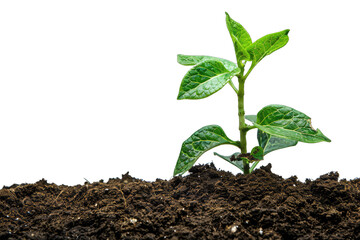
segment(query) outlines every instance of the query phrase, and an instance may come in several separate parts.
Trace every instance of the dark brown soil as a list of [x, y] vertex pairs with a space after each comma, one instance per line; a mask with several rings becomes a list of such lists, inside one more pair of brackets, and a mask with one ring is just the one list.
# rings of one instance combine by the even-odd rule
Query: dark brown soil
[[162, 180], [147, 182], [133, 178], [127, 174], [120, 179], [110, 179], [106, 184], [103, 181], [70, 187], [69, 186], [50, 184], [43, 180], [33, 184], [14, 185], [0, 190], [0, 239], [157, 239], [360, 239], [360, 202], [359, 179], [348, 181], [338, 181], [338, 173], [329, 173], [313, 181], [307, 180], [304, 184], [295, 177], [285, 179], [271, 172], [271, 165], [259, 169], [247, 176], [239, 174], [235, 176], [230, 173], [216, 170], [213, 165], [192, 167], [190, 176], [176, 177], [168, 181]]

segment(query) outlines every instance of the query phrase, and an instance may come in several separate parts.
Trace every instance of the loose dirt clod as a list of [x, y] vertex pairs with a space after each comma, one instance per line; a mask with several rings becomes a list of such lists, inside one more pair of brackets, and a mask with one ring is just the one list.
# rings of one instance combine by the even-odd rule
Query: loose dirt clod
[[103, 181], [70, 187], [69, 186], [50, 184], [43, 180], [33, 184], [14, 185], [0, 190], [0, 239], [121, 239], [299, 239], [360, 239], [360, 202], [359, 179], [348, 181], [338, 180], [339, 174], [331, 172], [313, 181], [308, 180], [302, 183], [295, 177], [284, 179], [271, 172], [271, 165], [261, 168], [246, 176], [239, 174], [235, 176], [228, 172], [219, 171], [212, 165], [197, 165], [190, 170], [191, 175], [184, 177], [175, 177], [168, 181], [159, 179], [153, 182], [147, 182], [133, 178], [128, 174], [123, 175], [123, 179], [111, 179], [105, 184]]

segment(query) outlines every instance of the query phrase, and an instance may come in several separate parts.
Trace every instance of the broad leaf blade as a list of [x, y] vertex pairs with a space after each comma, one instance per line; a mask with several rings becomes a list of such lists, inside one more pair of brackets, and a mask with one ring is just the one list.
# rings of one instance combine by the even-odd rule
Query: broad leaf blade
[[266, 56], [279, 49], [286, 45], [289, 40], [288, 34], [290, 30], [287, 29], [276, 33], [269, 34], [259, 39], [247, 48], [247, 50], [249, 53], [252, 61], [256, 64], [260, 61]]
[[[281, 149], [288, 147], [295, 146], [297, 143], [297, 141], [279, 137], [273, 136], [264, 132], [259, 129], [258, 128], [257, 137], [259, 145], [263, 148], [264, 151], [264, 155], [276, 150]], [[257, 115], [246, 115], [245, 118], [253, 123], [256, 123], [257, 119]]]
[[200, 99], [205, 98], [213, 94], [218, 91], [230, 81], [232, 77], [238, 73], [239, 69], [231, 72], [224, 65], [221, 61], [215, 60], [207, 60], [196, 65], [196, 66], [189, 70], [183, 79], [179, 90], [178, 99]]
[[210, 125], [202, 128], [198, 130], [193, 134], [189, 138], [183, 142], [181, 150], [174, 170], [174, 176], [178, 174], [182, 174], [189, 170], [201, 155], [207, 151], [217, 146], [225, 144], [229, 144], [236, 145], [236, 143], [228, 138], [221, 127], [216, 125]]
[[285, 148], [289, 147], [294, 146], [298, 143], [297, 141], [284, 138], [276, 137], [266, 133], [260, 130], [258, 130], [257, 137], [259, 145], [264, 149], [264, 155], [276, 150]]
[[186, 55], [178, 54], [177, 56], [177, 60], [179, 64], [186, 66], [189, 66], [196, 65], [202, 62], [209, 60], [216, 60], [222, 62], [226, 69], [231, 72], [237, 69], [237, 65], [234, 63], [228, 60], [220, 58], [210, 56], [194, 55]]
[[315, 143], [323, 141], [330, 142], [331, 140], [324, 135], [322, 133], [319, 129], [316, 130], [312, 128], [311, 124], [311, 120], [308, 116], [301, 112], [289, 107], [282, 105], [269, 105], [260, 110], [257, 115], [257, 121], [253, 124], [260, 130], [273, 136], [298, 141], [309, 143]]
[[244, 171], [243, 161], [242, 160], [240, 161], [234, 160], [236, 161], [232, 161], [231, 159], [235, 154], [235, 158], [236, 157], [241, 154], [238, 152], [237, 152], [232, 155], [228, 156], [224, 156], [219, 154], [215, 152], [214, 151], [214, 155], [215, 155], [221, 158], [230, 163], [238, 168], [242, 171]]
[[250, 60], [250, 56], [246, 49], [246, 48], [252, 44], [252, 42], [251, 38], [249, 34], [242, 25], [235, 21], [230, 17], [228, 13], [226, 13], [226, 21], [227, 27], [233, 42], [236, 54], [238, 65], [241, 66], [241, 60]]

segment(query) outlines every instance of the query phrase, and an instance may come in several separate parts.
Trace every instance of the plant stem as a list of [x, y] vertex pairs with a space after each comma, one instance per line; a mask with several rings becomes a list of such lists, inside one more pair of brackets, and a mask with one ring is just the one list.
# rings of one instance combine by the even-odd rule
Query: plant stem
[[229, 83], [231, 87], [232, 87], [236, 94], [238, 94], [238, 90], [237, 89], [231, 79], [229, 82]]
[[250, 169], [250, 172], [252, 172], [258, 164], [260, 161], [257, 161], [253, 163]]
[[243, 76], [244, 82], [248, 76], [256, 65], [256, 63], [252, 62], [252, 63], [249, 69], [244, 77]]
[[[239, 82], [238, 97], [238, 109], [239, 121], [240, 141], [240, 149], [242, 154], [246, 154], [247, 153], [247, 149], [246, 134], [248, 130], [245, 121], [244, 98], [244, 90], [245, 78], [244, 78], [240, 76], [238, 78]], [[244, 160], [243, 159], [244, 173], [245, 174], [249, 174], [249, 165], [248, 161]]]

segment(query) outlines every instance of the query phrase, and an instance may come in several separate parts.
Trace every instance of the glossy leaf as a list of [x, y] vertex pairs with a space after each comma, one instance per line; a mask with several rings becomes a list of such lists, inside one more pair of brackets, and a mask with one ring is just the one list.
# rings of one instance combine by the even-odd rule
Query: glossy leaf
[[236, 161], [238, 160], [233, 161], [231, 160], [235, 154], [235, 158], [236, 157], [241, 153], [237, 152], [229, 156], [224, 156], [219, 154], [215, 152], [214, 151], [214, 155], [215, 155], [221, 158], [230, 163], [238, 168], [242, 171], [244, 171], [243, 161], [242, 160], [240, 161]]
[[241, 60], [250, 60], [250, 55], [247, 51], [246, 48], [252, 44], [252, 42], [251, 38], [249, 34], [242, 25], [235, 21], [230, 17], [228, 13], [226, 13], [226, 24], [231, 37], [233, 42], [236, 54], [238, 65], [241, 66]]
[[256, 64], [260, 61], [266, 56], [279, 49], [286, 45], [289, 40], [288, 34], [290, 30], [287, 29], [276, 33], [269, 34], [259, 39], [247, 48], [247, 50], [249, 53], [252, 61]]
[[253, 148], [250, 154], [254, 159], [259, 160], [263, 160], [264, 158], [264, 151], [262, 147], [261, 146], [257, 146]]
[[177, 56], [177, 60], [179, 64], [186, 66], [189, 66], [196, 65], [202, 62], [209, 60], [216, 60], [222, 62], [226, 69], [231, 72], [237, 69], [237, 65], [235, 63], [225, 59], [210, 56], [192, 55], [186, 55], [178, 54]]
[[[264, 152], [264, 156], [269, 153], [276, 150], [281, 149], [288, 147], [294, 146], [296, 145], [298, 141], [273, 136], [262, 131], [258, 129], [257, 136], [258, 141], [259, 145], [263, 148]], [[257, 115], [249, 115], [245, 116], [245, 118], [250, 121], [254, 123], [255, 123], [257, 119]]]
[[191, 69], [189, 70], [183, 79], [179, 90], [178, 99], [200, 99], [205, 98], [213, 94], [219, 90], [224, 86], [230, 81], [232, 77], [239, 73], [240, 70], [238, 68], [231, 72], [224, 65], [221, 61], [215, 60], [207, 60], [196, 65]]
[[316, 130], [312, 128], [311, 124], [311, 120], [308, 116], [301, 112], [289, 107], [282, 105], [270, 105], [265, 107], [258, 112], [257, 117], [256, 123], [253, 124], [262, 131], [276, 137], [285, 138], [296, 141], [299, 141], [309, 143], [314, 143], [323, 141], [330, 142], [331, 140], [324, 135], [319, 129]]
[[221, 127], [216, 125], [210, 125], [202, 128], [198, 130], [193, 134], [189, 138], [183, 142], [182, 146], [175, 168], [174, 172], [174, 176], [178, 174], [182, 174], [189, 170], [201, 155], [207, 151], [215, 147], [225, 144], [231, 144], [237, 146], [237, 142], [230, 140], [226, 135]]
[[265, 155], [273, 151], [289, 147], [294, 146], [299, 142], [297, 141], [284, 138], [276, 137], [266, 133], [260, 130], [258, 130], [257, 136], [259, 144], [264, 150], [264, 155]]

